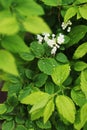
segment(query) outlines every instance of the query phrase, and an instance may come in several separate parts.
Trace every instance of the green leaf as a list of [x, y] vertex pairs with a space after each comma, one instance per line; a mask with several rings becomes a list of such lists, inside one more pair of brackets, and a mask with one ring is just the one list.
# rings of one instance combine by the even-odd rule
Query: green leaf
[[25, 104], [29, 104], [33, 105], [37, 103], [37, 101], [38, 103], [41, 97], [42, 99], [45, 95], [46, 94], [40, 91], [32, 93], [29, 95], [28, 95], [21, 100], [21, 103]]
[[86, 42], [82, 44], [75, 50], [73, 57], [74, 59], [78, 59], [84, 56], [87, 52], [87, 42]]
[[[79, 11], [82, 17], [87, 20], [87, 12], [86, 14], [87, 10], [87, 5], [83, 5], [85, 6], [80, 6], [79, 9]], [[86, 0], [86, 2], [87, 2], [87, 1]]]
[[64, 81], [66, 80], [69, 75], [70, 71], [70, 67], [69, 64], [64, 64], [66, 65], [59, 65], [56, 67], [55, 67], [51, 76], [53, 81], [56, 85], [61, 86]]
[[77, 8], [75, 7], [70, 7], [66, 12], [65, 16], [64, 17], [64, 22], [66, 22], [71, 18], [76, 15], [77, 11]]
[[9, 11], [8, 13], [8, 10], [4, 11], [1, 11], [0, 14], [0, 33], [3, 34], [12, 35], [18, 32], [19, 30], [19, 28], [16, 18], [13, 16], [12, 15]]
[[57, 96], [56, 100], [56, 104], [59, 114], [63, 116], [63, 118], [64, 118], [71, 123], [74, 123], [75, 119], [75, 112], [76, 114], [75, 106], [73, 102], [69, 97], [62, 95], [58, 96]]
[[50, 121], [48, 121], [44, 124], [42, 120], [37, 120], [39, 121], [36, 121], [37, 126], [42, 129], [50, 129], [51, 128], [51, 124]]
[[56, 55], [56, 60], [59, 62], [64, 63], [68, 63], [69, 62], [65, 54], [61, 52]]
[[50, 98], [50, 95], [46, 93], [44, 93], [44, 94], [41, 98], [39, 95], [39, 100], [34, 104], [30, 111], [30, 113], [31, 113], [37, 110], [44, 108], [48, 102]]
[[[37, 16], [32, 17], [34, 16], [29, 16], [28, 19], [27, 17], [23, 23], [24, 27], [26, 30], [27, 31], [28, 31], [35, 34], [40, 33], [47, 32], [51, 33], [51, 30], [50, 29], [43, 19]], [[41, 28], [40, 26], [41, 24]]]
[[81, 72], [81, 89], [85, 95], [87, 99], [87, 70], [85, 70]]
[[1, 114], [5, 113], [7, 109], [5, 104], [0, 104], [0, 114]]
[[87, 1], [87, 0], [77, 0], [81, 3], [86, 3]]
[[10, 121], [5, 121], [2, 125], [2, 130], [13, 130], [15, 126], [14, 121], [12, 120]]
[[23, 125], [17, 125], [15, 129], [16, 130], [27, 130], [27, 128]]
[[79, 122], [75, 122], [74, 127], [79, 130], [84, 126], [87, 121], [87, 103], [86, 103], [81, 107], [80, 112], [80, 121]]
[[0, 50], [0, 69], [1, 69], [6, 72], [12, 74], [16, 76], [18, 76], [17, 66], [16, 68], [16, 66], [14, 57], [7, 51], [3, 50]]
[[79, 86], [74, 87], [71, 91], [71, 96], [76, 105], [80, 106], [80, 107], [84, 105], [87, 101], [87, 100], [84, 94], [81, 90]]
[[82, 61], [79, 61], [74, 64], [74, 69], [77, 71], [81, 71], [87, 68], [87, 63], [86, 63]]
[[[87, 26], [83, 25], [79, 25], [73, 28], [72, 29], [70, 33], [68, 35], [70, 38], [70, 40], [68, 44], [67, 45], [68, 47], [78, 43], [85, 35], [87, 31]], [[78, 33], [78, 37], [77, 35]]]
[[54, 102], [52, 98], [47, 104], [44, 110], [43, 119], [44, 117], [44, 125], [46, 123], [52, 114], [52, 113], [54, 110]]
[[38, 66], [41, 71], [48, 75], [51, 75], [53, 71], [53, 67], [54, 69], [58, 64], [55, 59], [51, 58], [43, 58], [45, 59], [40, 59], [38, 62]]
[[43, 45], [38, 43], [39, 42], [33, 42], [30, 44], [30, 48], [33, 53], [35, 56], [35, 57], [39, 58], [43, 56], [45, 52], [44, 47]]
[[9, 1], [5, 0], [0, 0], [0, 2], [3, 7], [8, 8], [11, 4], [13, 0], [7, 0]]
[[15, 9], [17, 10], [15, 11], [17, 11], [22, 15], [26, 16], [35, 15], [43, 15], [44, 13], [44, 11], [42, 7], [33, 0], [20, 0], [15, 2], [16, 4], [17, 5]]
[[28, 52], [29, 52], [29, 48], [28, 47], [24, 42], [21, 37], [17, 35], [12, 35], [14, 36], [8, 36], [4, 37], [4, 39], [2, 41], [2, 45], [5, 49], [10, 51], [14, 53]]
[[45, 85], [45, 92], [50, 93], [48, 94], [53, 94], [54, 92], [55, 84], [54, 86], [53, 82], [49, 81], [47, 81]]
[[39, 117], [43, 117], [44, 109], [44, 108], [37, 110], [31, 113], [31, 120], [35, 120], [41, 118]]
[[57, 6], [62, 4], [62, 0], [40, 0], [44, 2], [44, 4], [51, 6]]
[[48, 77], [46, 74], [42, 73], [35, 75], [34, 79], [33, 80], [36, 87], [42, 87], [45, 83]]

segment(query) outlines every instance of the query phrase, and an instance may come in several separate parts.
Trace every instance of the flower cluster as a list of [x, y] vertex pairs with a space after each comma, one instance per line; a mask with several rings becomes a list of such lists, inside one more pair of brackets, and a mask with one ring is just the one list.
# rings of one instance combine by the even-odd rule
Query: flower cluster
[[54, 34], [50, 35], [49, 33], [44, 33], [41, 35], [38, 34], [37, 37], [37, 39], [40, 45], [41, 44], [44, 42], [46, 42], [49, 47], [53, 49], [51, 49], [51, 54], [55, 55], [58, 48], [60, 48], [60, 46], [63, 42], [64, 44], [65, 38], [64, 40], [64, 35], [61, 33], [60, 32], [58, 36], [57, 36]]
[[67, 32], [70, 32], [71, 31], [71, 27], [72, 23], [69, 19], [69, 21], [65, 23], [63, 21], [61, 26], [64, 31], [67, 27]]

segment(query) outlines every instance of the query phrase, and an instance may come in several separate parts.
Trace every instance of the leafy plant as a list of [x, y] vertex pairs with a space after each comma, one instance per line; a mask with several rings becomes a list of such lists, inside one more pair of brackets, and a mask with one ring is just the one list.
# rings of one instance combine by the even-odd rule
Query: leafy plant
[[38, 0], [0, 0], [0, 80], [1, 88], [0, 92], [7, 92], [7, 99], [0, 104], [0, 119], [3, 123], [2, 124], [2, 130], [40, 130], [44, 129], [49, 130], [82, 130], [80, 129], [87, 130], [87, 57], [87, 36], [86, 38], [87, 30], [87, 14], [84, 12], [87, 12], [87, 0]]

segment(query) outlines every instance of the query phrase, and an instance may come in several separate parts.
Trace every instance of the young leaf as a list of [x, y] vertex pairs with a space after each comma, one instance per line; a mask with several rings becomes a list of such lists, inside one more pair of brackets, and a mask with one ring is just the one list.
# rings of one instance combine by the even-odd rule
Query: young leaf
[[52, 114], [52, 113], [54, 110], [54, 102], [52, 98], [47, 104], [44, 110], [43, 119], [44, 117], [44, 123], [46, 123]]
[[17, 35], [12, 35], [14, 36], [7, 36], [3, 38], [2, 42], [2, 46], [6, 49], [14, 53], [28, 52], [29, 52], [29, 49], [27, 45], [26, 45], [21, 37]]
[[87, 99], [87, 76], [86, 76], [87, 74], [87, 70], [85, 70], [81, 72], [81, 89], [85, 95]]
[[82, 61], [79, 61], [74, 64], [74, 69], [77, 71], [81, 71], [87, 68], [87, 63], [86, 63]]
[[17, 66], [16, 68], [16, 66], [14, 57], [7, 51], [3, 50], [0, 50], [0, 69], [1, 69], [6, 72], [14, 75], [18, 76]]
[[[51, 31], [49, 27], [47, 25], [43, 19], [37, 16], [32, 17], [34, 16], [30, 16], [28, 17], [27, 17], [23, 23], [24, 27], [26, 30], [27, 31], [28, 31], [35, 34], [40, 33], [47, 32], [51, 33]], [[41, 24], [41, 29], [40, 27]]]
[[76, 7], [73, 7], [69, 8], [66, 12], [66, 13], [64, 17], [64, 22], [66, 22], [71, 18], [76, 15], [77, 11], [77, 8]]
[[2, 130], [13, 130], [15, 126], [15, 124], [13, 120], [9, 121], [5, 121], [2, 125]]
[[57, 6], [62, 4], [62, 0], [40, 0], [43, 1], [46, 5], [53, 6]]
[[83, 5], [85, 6], [79, 6], [79, 11], [82, 17], [87, 20], [87, 12], [86, 14], [87, 10], [87, 5]]
[[82, 44], [76, 49], [76, 50], [73, 56], [74, 59], [78, 59], [84, 56], [87, 52], [87, 42], [86, 42]]
[[70, 71], [70, 67], [69, 64], [64, 64], [66, 65], [59, 65], [56, 67], [55, 67], [51, 76], [53, 81], [56, 85], [61, 86], [62, 83], [66, 80], [69, 75]]
[[30, 113], [31, 113], [37, 110], [44, 108], [48, 102], [50, 98], [50, 95], [46, 93], [44, 93], [44, 96], [40, 97], [39, 95], [39, 99], [38, 102], [34, 104], [30, 111]]
[[4, 11], [0, 11], [0, 33], [3, 34], [12, 35], [18, 32], [19, 30], [19, 28], [16, 18], [12, 16], [13, 15], [9, 12], [8, 11], [8, 10]]
[[40, 91], [36, 92], [34, 92], [27, 96], [20, 101], [22, 102], [20, 103], [33, 105], [39, 102], [39, 100], [43, 99], [44, 98], [46, 93], [44, 93]]
[[[67, 44], [68, 47], [78, 43], [85, 35], [87, 31], [87, 26], [83, 25], [77, 25], [79, 26], [75, 26], [74, 29], [73, 27], [70, 33], [68, 35], [70, 38], [69, 44]], [[78, 33], [78, 37], [77, 35]]]
[[5, 113], [7, 109], [5, 104], [0, 104], [0, 114], [1, 114]]
[[71, 123], [74, 123], [75, 119], [75, 112], [76, 114], [75, 106], [73, 102], [69, 97], [62, 95], [58, 96], [57, 96], [56, 100], [56, 104], [59, 114], [63, 116], [63, 118], [64, 118]]
[[43, 58], [45, 59], [40, 59], [38, 62], [38, 66], [41, 71], [48, 75], [51, 75], [53, 71], [53, 67], [54, 69], [58, 64], [55, 59], [51, 58]]

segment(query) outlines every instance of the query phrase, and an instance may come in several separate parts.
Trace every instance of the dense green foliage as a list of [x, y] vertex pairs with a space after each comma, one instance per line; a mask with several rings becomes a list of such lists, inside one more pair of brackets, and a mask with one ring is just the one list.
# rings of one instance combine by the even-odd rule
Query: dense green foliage
[[[3, 121], [2, 130], [65, 130], [87, 130], [87, 35], [87, 0], [0, 0], [0, 81], [3, 85], [1, 91], [7, 93], [7, 98], [4, 102], [0, 104], [0, 120]], [[49, 33], [49, 36], [43, 35], [43, 33]], [[46, 44], [46, 37], [50, 37], [48, 40]], [[37, 41], [37, 33], [40, 38]], [[58, 38], [62, 37], [62, 39]], [[53, 43], [55, 40], [55, 44]]]

